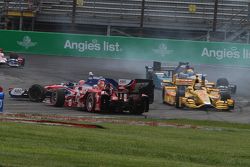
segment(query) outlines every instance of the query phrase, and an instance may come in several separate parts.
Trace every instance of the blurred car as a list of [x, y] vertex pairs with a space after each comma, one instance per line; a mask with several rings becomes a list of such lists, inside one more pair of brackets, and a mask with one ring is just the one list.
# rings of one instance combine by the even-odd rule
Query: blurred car
[[10, 67], [23, 67], [25, 64], [25, 58], [24, 58], [20, 56], [16, 53], [10, 53], [8, 57], [6, 56], [5, 55], [3, 51], [4, 50], [0, 48], [0, 65], [8, 65]]

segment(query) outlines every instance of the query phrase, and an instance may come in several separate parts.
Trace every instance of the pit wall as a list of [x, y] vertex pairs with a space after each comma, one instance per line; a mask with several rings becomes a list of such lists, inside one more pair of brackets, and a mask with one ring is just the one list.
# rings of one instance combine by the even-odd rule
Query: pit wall
[[74, 34], [39, 32], [17, 31], [7, 30], [0, 30], [0, 48], [3, 48], [7, 52], [15, 52], [31, 54], [48, 55], [91, 57], [125, 59], [153, 60], [166, 62], [171, 61], [187, 61], [198, 64], [234, 65], [235, 66], [250, 66], [250, 45], [244, 44], [213, 42], [194, 41], [182, 40], [161, 39], [147, 38], [123, 37]]

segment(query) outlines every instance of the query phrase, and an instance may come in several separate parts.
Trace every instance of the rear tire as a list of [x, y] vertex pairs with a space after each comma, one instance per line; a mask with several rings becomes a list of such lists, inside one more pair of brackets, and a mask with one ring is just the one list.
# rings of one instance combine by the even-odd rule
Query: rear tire
[[110, 97], [108, 95], [105, 95], [101, 96], [101, 110], [104, 111], [109, 111], [110, 109]]
[[162, 103], [165, 103], [164, 99], [165, 97], [165, 88], [163, 86], [162, 93]]
[[95, 110], [96, 101], [95, 97], [95, 93], [89, 93], [86, 98], [85, 105], [86, 110], [89, 112], [94, 112]]
[[37, 102], [41, 102], [45, 99], [46, 91], [44, 87], [38, 84], [35, 84], [31, 86], [28, 91], [28, 94], [30, 101]]
[[54, 92], [52, 92], [51, 99], [51, 103], [56, 107], [62, 107], [64, 105], [65, 99], [65, 93], [64, 89], [59, 89]]
[[140, 103], [141, 104], [135, 104], [135, 103], [131, 105], [129, 112], [132, 114], [139, 115], [140, 115], [145, 112], [148, 112], [149, 110], [149, 103], [148, 99], [144, 98], [143, 97]]
[[237, 86], [235, 85], [231, 90], [232, 95], [233, 94], [236, 94]]

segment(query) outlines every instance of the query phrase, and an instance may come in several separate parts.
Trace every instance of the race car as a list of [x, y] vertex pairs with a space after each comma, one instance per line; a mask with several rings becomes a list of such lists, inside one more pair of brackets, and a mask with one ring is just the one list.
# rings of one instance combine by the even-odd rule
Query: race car
[[158, 62], [154, 61], [153, 63], [153, 67], [149, 66], [145, 66], [146, 70], [146, 79], [152, 79], [156, 88], [161, 89], [164, 85], [165, 82], [170, 81], [171, 83], [174, 74], [179, 73], [181, 76], [181, 74], [185, 75], [187, 74], [183, 73], [189, 70], [193, 70], [193, 68], [189, 66], [189, 62], [178, 62], [180, 63], [176, 66], [162, 66], [161, 62]]
[[[37, 84], [32, 85], [29, 89], [17, 88], [9, 88], [9, 94], [11, 98], [29, 98], [30, 101], [37, 102], [41, 102], [46, 98], [50, 98], [52, 93], [53, 92], [54, 92], [58, 89], [68, 88], [72, 88], [71, 89], [77, 85], [82, 84], [80, 83], [84, 80], [81, 80], [78, 82], [70, 81], [57, 84], [48, 85], [44, 86]], [[84, 81], [84, 83], [88, 85], [90, 87], [97, 84], [98, 80], [101, 79], [105, 79], [105, 81], [117, 86], [117, 82], [112, 80], [112, 79], [100, 77], [90, 75], [86, 82]]]
[[73, 82], [51, 85], [46, 86], [42, 86], [37, 84], [33, 85], [28, 89], [16, 88], [10, 88], [9, 91], [10, 96], [14, 98], [29, 98], [31, 101], [40, 102], [44, 101], [45, 98], [49, 98], [51, 104], [57, 107], [76, 107], [85, 109], [90, 112], [97, 111], [123, 111], [127, 110], [134, 114], [140, 114], [149, 110], [149, 104], [153, 103], [154, 97], [154, 88], [153, 81], [144, 79], [126, 80], [119, 80], [119, 84], [114, 80], [109, 78], [97, 77], [89, 77], [87, 81], [81, 80], [77, 83], [78, 82]]
[[186, 79], [178, 78], [176, 75], [173, 81], [173, 82], [166, 83], [166, 84], [163, 88], [162, 93], [163, 103], [167, 103], [168, 104], [173, 105], [177, 108], [181, 108], [185, 107], [197, 109], [195, 108], [215, 108], [219, 110], [230, 110], [234, 109], [234, 101], [231, 97], [227, 92], [221, 92], [220, 90], [213, 86], [215, 84], [211, 83], [207, 83], [204, 76], [203, 75], [200, 79], [198, 75], [197, 75], [195, 79], [187, 78]]
[[126, 80], [128, 79], [120, 79], [117, 87], [104, 80], [99, 80], [97, 84], [91, 87], [87, 84], [81, 86], [77, 86], [72, 89], [71, 88], [59, 89], [52, 94], [51, 99], [51, 104], [57, 107], [75, 107], [79, 108], [84, 109], [89, 112], [108, 111], [116, 111], [120, 112], [124, 111], [128, 111], [132, 114], [141, 114], [149, 111], [149, 104], [153, 103], [154, 93], [154, 88], [152, 80], [142, 79]]
[[3, 52], [3, 49], [0, 48], [0, 65], [8, 65], [10, 67], [23, 67], [25, 64], [25, 58], [24, 58], [20, 56], [16, 53], [10, 53], [8, 57], [7, 58]]

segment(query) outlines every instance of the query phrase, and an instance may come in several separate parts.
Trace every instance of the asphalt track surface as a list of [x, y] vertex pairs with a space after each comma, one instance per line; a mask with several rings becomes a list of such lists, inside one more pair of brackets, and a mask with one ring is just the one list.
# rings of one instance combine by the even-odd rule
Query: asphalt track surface
[[[209, 120], [223, 121], [245, 123], [250, 123], [250, 97], [249, 93], [250, 87], [250, 68], [228, 67], [204, 65], [195, 65], [195, 71], [206, 74], [209, 81], [216, 81], [217, 78], [222, 77], [227, 77], [229, 81], [237, 85], [237, 95], [235, 96], [236, 104], [234, 111], [228, 112], [224, 112], [213, 110], [198, 110], [184, 109], [180, 110], [168, 105], [162, 104], [161, 95], [161, 90], [155, 90], [155, 101], [150, 107], [150, 111], [139, 116], [133, 115], [126, 113], [122, 114], [108, 113], [90, 113], [69, 108], [57, 108], [45, 103], [34, 103], [24, 99], [11, 99], [8, 95], [8, 87], [15, 87], [28, 88], [33, 84], [38, 83], [44, 85], [58, 83], [65, 81], [76, 81], [88, 78], [88, 72], [91, 71], [96, 75], [117, 79], [122, 78], [126, 79], [145, 78], [145, 65], [152, 65], [152, 61], [124, 60], [115, 59], [87, 58], [74, 57], [52, 56], [30, 55], [25, 55], [26, 60], [26, 64], [24, 68], [13, 68], [2, 66], [0, 66], [0, 85], [3, 87], [6, 94], [4, 105], [4, 113], [18, 113], [37, 114], [91, 117], [106, 117], [110, 118], [125, 117], [133, 118], [135, 117], [150, 118], [169, 119], [182, 118], [186, 119]], [[174, 65], [178, 63], [170, 63]]]

